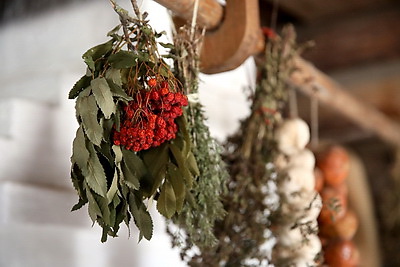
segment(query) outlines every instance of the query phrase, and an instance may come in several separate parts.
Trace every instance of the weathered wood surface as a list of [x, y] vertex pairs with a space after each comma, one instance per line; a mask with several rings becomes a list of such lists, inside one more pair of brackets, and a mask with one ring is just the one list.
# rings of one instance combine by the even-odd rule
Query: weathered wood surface
[[[330, 77], [337, 81], [355, 98], [362, 102], [374, 107], [394, 121], [400, 122], [400, 60], [390, 62], [380, 63], [353, 68], [331, 73]], [[318, 117], [320, 138], [334, 140], [340, 142], [353, 142], [372, 137], [373, 133], [370, 131], [366, 131], [356, 125], [355, 123], [339, 113], [328, 105], [319, 105]], [[299, 115], [310, 122], [311, 105], [309, 97], [298, 94]]]
[[400, 58], [400, 24], [400, 3], [397, 4], [375, 12], [369, 12], [360, 14], [341, 16], [340, 19], [327, 20], [322, 23], [314, 23], [301, 27], [297, 27], [297, 32], [300, 42], [308, 40], [313, 40], [316, 46], [304, 53], [303, 57], [312, 62], [320, 69], [326, 71], [330, 71], [375, 62], [387, 60], [394, 58]]
[[[200, 0], [199, 2], [197, 18], [197, 24], [201, 27], [206, 27], [207, 29], [211, 29], [215, 28], [220, 25], [222, 20], [224, 11], [222, 6], [218, 2], [214, 0]], [[195, 1], [193, 0], [154, 0], [173, 12], [175, 15], [180, 17], [188, 21], [191, 21], [193, 14], [194, 5]]]
[[228, 0], [225, 9], [225, 14], [224, 19], [217, 30], [206, 33], [201, 54], [200, 68], [202, 72], [210, 74], [217, 73], [234, 69], [239, 66], [249, 57], [263, 50], [264, 45], [264, 41], [260, 27], [259, 17], [258, 0]]
[[316, 97], [320, 103], [329, 106], [355, 123], [362, 128], [375, 134], [394, 145], [400, 146], [400, 124], [389, 118], [374, 107], [356, 98], [348, 92], [343, 87], [302, 58], [296, 58], [295, 63], [298, 70], [293, 73], [289, 82], [300, 91], [312, 97]]
[[[353, 13], [363, 9], [372, 9], [386, 3], [395, 2], [399, 0], [357, 0], [335, 1], [307, 0], [283, 0], [278, 2], [280, 9], [302, 21], [307, 22], [311, 22], [328, 18], [331, 18], [335, 16], [340, 16], [347, 13]], [[264, 2], [268, 2], [273, 4], [275, 0], [263, 0]]]

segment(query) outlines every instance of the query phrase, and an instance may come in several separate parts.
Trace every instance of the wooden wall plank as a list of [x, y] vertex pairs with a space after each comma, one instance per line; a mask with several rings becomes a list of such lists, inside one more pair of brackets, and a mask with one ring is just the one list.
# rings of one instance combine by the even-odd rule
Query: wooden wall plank
[[[335, 1], [307, 0], [278, 0], [278, 3], [281, 10], [292, 15], [296, 17], [300, 20], [304, 22], [311, 22], [336, 15], [341, 14], [358, 11], [358, 10], [365, 9], [383, 4], [389, 2], [394, 2], [397, 0], [357, 0]], [[266, 2], [272, 3], [277, 0], [262, 0]]]
[[340, 17], [330, 22], [320, 23], [297, 28], [298, 32], [299, 41], [311, 40], [315, 41], [315, 46], [303, 55], [304, 58], [312, 62], [319, 68], [324, 71], [329, 71], [337, 69], [342, 69], [351, 66], [363, 64], [395, 58], [400, 58], [400, 2], [392, 8], [377, 12], [355, 16]]

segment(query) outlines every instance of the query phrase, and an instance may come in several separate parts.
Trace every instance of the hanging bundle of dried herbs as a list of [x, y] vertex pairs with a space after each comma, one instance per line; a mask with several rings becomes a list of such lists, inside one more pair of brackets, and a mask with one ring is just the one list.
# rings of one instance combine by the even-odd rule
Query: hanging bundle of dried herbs
[[146, 20], [146, 14], [139, 13], [135, 0], [131, 0], [137, 19], [130, 17], [127, 11], [118, 6], [114, 1], [110, 0], [115, 10], [120, 16], [121, 24], [107, 34], [112, 38], [107, 42], [91, 48], [82, 56], [88, 67], [87, 72], [74, 86], [69, 94], [69, 98], [76, 99], [76, 115], [79, 125], [73, 145], [71, 176], [73, 184], [79, 196], [79, 201], [72, 209], [76, 210], [87, 204], [89, 213], [93, 223], [97, 222], [103, 229], [102, 242], [106, 241], [108, 235], [115, 237], [123, 221], [128, 227], [132, 218], [140, 232], [139, 240], [143, 237], [149, 240], [152, 236], [153, 223], [146, 205], [147, 200], [157, 199], [157, 208], [160, 213], [168, 218], [181, 211], [188, 191], [192, 188], [194, 178], [199, 174], [190, 139], [184, 107], [188, 104], [180, 83], [157, 50], [157, 44], [160, 44], [167, 48], [173, 48], [172, 44], [156, 43], [161, 34], [154, 32]]
[[274, 162], [277, 152], [273, 134], [275, 126], [280, 117], [280, 111], [286, 102], [287, 94], [286, 81], [292, 70], [290, 63], [293, 53], [292, 41], [286, 34], [288, 30], [283, 33], [284, 39], [274, 38], [267, 44], [265, 57], [259, 67], [258, 79], [255, 92], [252, 98], [251, 115], [243, 121], [237, 134], [230, 138], [227, 143], [224, 159], [228, 165], [230, 177], [227, 185], [228, 189], [223, 196], [223, 204], [227, 214], [223, 220], [216, 223], [214, 234], [218, 240], [218, 245], [212, 249], [201, 249], [201, 254], [190, 262], [190, 266], [269, 266], [271, 245], [267, 245], [271, 241], [270, 218], [271, 212], [277, 208], [276, 183], [276, 173]]
[[[220, 197], [225, 188], [225, 184], [228, 174], [220, 155], [220, 149], [217, 143], [210, 135], [209, 129], [205, 124], [205, 119], [203, 107], [198, 100], [198, 83], [199, 65], [198, 50], [201, 44], [201, 37], [198, 32], [185, 27], [180, 29], [174, 40], [174, 44], [176, 48], [175, 59], [175, 63], [179, 78], [185, 86], [188, 95], [193, 101], [189, 101], [188, 112], [188, 116], [189, 134], [194, 145], [192, 150], [197, 162], [200, 175], [195, 180], [192, 188], [188, 193], [188, 199], [185, 203], [181, 212], [172, 217], [172, 221], [175, 225], [169, 224], [168, 231], [173, 239], [173, 245], [180, 247], [182, 259], [188, 262], [196, 255], [193, 248], [199, 248], [203, 250], [209, 249], [216, 245], [217, 241], [213, 232], [215, 221], [222, 219], [225, 214]], [[174, 226], [179, 226], [177, 230]]]

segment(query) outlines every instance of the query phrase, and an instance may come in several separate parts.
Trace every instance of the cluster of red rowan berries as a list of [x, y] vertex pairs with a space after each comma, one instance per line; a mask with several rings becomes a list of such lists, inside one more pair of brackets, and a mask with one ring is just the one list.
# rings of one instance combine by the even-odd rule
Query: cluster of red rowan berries
[[169, 86], [167, 81], [157, 82], [156, 78], [152, 78], [147, 81], [149, 89], [144, 89], [135, 93], [134, 100], [130, 101], [123, 109], [123, 115], [121, 122], [120, 131], [114, 131], [113, 138], [114, 144], [124, 146], [127, 150], [140, 151], [159, 146], [164, 142], [175, 138], [178, 127], [174, 120], [183, 114], [182, 106], [187, 106], [188, 102], [187, 97], [183, 94], [178, 92], [174, 93], [169, 90]]

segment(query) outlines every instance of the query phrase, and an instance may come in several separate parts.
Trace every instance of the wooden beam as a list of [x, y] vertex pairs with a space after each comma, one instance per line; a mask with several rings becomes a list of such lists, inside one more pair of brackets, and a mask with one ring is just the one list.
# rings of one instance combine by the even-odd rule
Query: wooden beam
[[247, 58], [262, 51], [264, 46], [264, 39], [260, 28], [258, 0], [227, 0], [224, 19], [218, 29], [206, 32], [201, 53], [200, 68], [203, 73], [212, 74], [231, 70], [236, 68], [242, 64]]
[[[206, 27], [208, 30], [216, 28], [221, 23], [223, 16], [224, 11], [222, 6], [218, 2], [214, 0], [200, 0], [199, 2], [197, 20], [197, 24], [201, 27]], [[190, 21], [192, 18], [195, 0], [154, 0], [173, 12], [175, 15], [180, 17], [188, 21]]]
[[375, 108], [359, 100], [345, 91], [347, 90], [303, 59], [298, 57], [294, 59], [297, 70], [294, 72], [289, 81], [292, 85], [302, 92], [312, 97], [316, 97], [320, 103], [331, 107], [355, 123], [368, 131], [372, 132], [392, 144], [400, 147], [400, 124], [390, 119]]
[[[347, 92], [360, 101], [374, 107], [390, 119], [394, 121], [400, 122], [400, 93], [399, 89], [400, 81], [400, 60], [398, 60], [348, 69], [333, 73], [330, 76], [344, 86]], [[318, 112], [319, 130], [319, 134], [322, 139], [333, 140], [337, 142], [351, 142], [373, 137], [373, 133], [359, 127], [354, 123], [327, 105], [320, 105]], [[311, 105], [309, 97], [299, 93], [298, 98], [299, 116], [310, 122], [310, 112]]]

